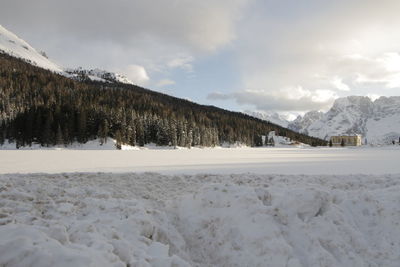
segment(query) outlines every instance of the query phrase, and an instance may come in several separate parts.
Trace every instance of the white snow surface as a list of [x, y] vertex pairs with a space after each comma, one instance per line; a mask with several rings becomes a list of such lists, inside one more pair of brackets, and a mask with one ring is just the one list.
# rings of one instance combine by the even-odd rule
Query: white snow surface
[[[81, 143], [75, 142], [66, 146], [62, 145], [50, 146], [49, 147], [34, 143], [30, 145], [24, 146], [19, 147], [18, 150], [117, 150], [116, 144], [116, 140], [108, 137], [106, 142], [101, 143], [99, 139], [90, 140], [85, 143]], [[154, 148], [152, 147], [156, 145], [149, 144], [142, 148], [134, 146], [124, 144], [121, 146], [121, 150], [136, 150]], [[0, 146], [0, 150], [17, 150], [15, 143], [11, 142], [11, 144], [7, 139], [4, 144]]]
[[124, 151], [114, 150], [53, 150], [0, 150], [0, 173], [35, 173], [86, 172], [157, 172], [175, 174], [217, 173], [222, 174], [242, 173], [249, 172], [261, 174], [269, 173], [286, 174], [375, 174], [400, 173], [400, 165], [398, 161], [400, 157], [400, 145], [383, 147], [337, 148], [325, 148], [269, 147], [251, 148], [247, 147], [229, 148], [157, 149], [149, 148]]
[[0, 25], [0, 50], [15, 57], [23, 59], [29, 63], [45, 69], [47, 69], [58, 73], [63, 74], [63, 69], [51, 61], [40, 53], [36, 51], [33, 47], [23, 40], [17, 36]]
[[400, 175], [267, 175], [245, 174], [219, 175], [164, 175], [153, 173], [127, 173], [123, 174], [99, 173], [67, 173], [61, 174], [0, 174], [0, 266], [227, 266], [271, 266], [276, 267], [349, 266], [398, 267], [400, 262]]

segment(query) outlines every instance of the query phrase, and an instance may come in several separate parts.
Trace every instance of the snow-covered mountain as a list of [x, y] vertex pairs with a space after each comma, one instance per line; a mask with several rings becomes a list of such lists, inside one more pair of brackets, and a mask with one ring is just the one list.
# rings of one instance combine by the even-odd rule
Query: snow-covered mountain
[[348, 96], [350, 97], [340, 98], [335, 101], [332, 107], [328, 112], [324, 113], [313, 111], [306, 113], [303, 117], [299, 117], [294, 121], [288, 124], [288, 128], [313, 136], [326, 139], [333, 135], [352, 134], [359, 134], [363, 136], [363, 141], [372, 144], [386, 144], [399, 139], [400, 135], [400, 97], [396, 96], [390, 97], [381, 97], [373, 102], [369, 97], [359, 96]]
[[322, 118], [323, 114], [323, 112], [317, 111], [309, 111], [311, 112], [307, 112], [303, 117], [299, 115], [295, 120], [287, 124], [289, 128], [298, 132], [306, 132], [307, 128], [313, 123], [318, 120]]
[[66, 69], [51, 61], [44, 52], [39, 52], [28, 43], [0, 25], [0, 53], [1, 51], [10, 55], [24, 60], [29, 63], [38, 67], [44, 68], [68, 77], [78, 79], [88, 79], [106, 82], [116, 82], [130, 84], [134, 84], [127, 78], [120, 74], [98, 69], [86, 70], [81, 68], [73, 69]]
[[126, 77], [120, 74], [106, 71], [104, 70], [98, 69], [86, 70], [80, 67], [76, 69], [66, 69], [65, 72], [71, 76], [73, 78], [80, 80], [90, 79], [90, 80], [106, 82], [116, 82], [128, 84], [133, 84], [133, 82], [131, 81]]
[[63, 69], [59, 66], [53, 62], [48, 59], [45, 53], [39, 52], [26, 42], [17, 36], [0, 25], [0, 50], [6, 53], [15, 57], [20, 58], [36, 66], [56, 72], [63, 73]]
[[283, 116], [277, 113], [270, 113], [272, 114], [267, 113], [254, 111], [250, 111], [246, 110], [244, 113], [253, 117], [261, 119], [279, 125], [283, 127], [287, 127], [289, 123], [289, 121]]

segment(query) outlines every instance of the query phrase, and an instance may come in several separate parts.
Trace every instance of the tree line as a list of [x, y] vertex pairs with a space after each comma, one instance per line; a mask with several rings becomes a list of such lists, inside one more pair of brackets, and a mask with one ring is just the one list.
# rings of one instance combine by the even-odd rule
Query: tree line
[[142, 146], [149, 143], [173, 146], [215, 146], [224, 143], [233, 143], [238, 142], [251, 146], [260, 146], [260, 137], [274, 130], [278, 135], [315, 146], [326, 145], [326, 141], [304, 135], [242, 113], [233, 112], [211, 106], [202, 105], [149, 90], [133, 85], [92, 81], [77, 81], [37, 67], [5, 54], [0, 54], [0, 144], [6, 141], [15, 142], [17, 147], [26, 146], [37, 143], [43, 146], [66, 145], [76, 142], [83, 143], [97, 138], [104, 143], [110, 137], [116, 139], [118, 148], [123, 144]]

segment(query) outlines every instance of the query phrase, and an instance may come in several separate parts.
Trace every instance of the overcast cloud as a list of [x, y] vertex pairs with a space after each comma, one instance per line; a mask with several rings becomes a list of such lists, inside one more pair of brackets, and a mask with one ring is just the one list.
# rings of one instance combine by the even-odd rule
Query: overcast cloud
[[[0, 23], [36, 47], [44, 50], [61, 65], [72, 67], [98, 67], [123, 73], [136, 83], [155, 89], [169, 87], [169, 91], [178, 96], [210, 104], [224, 102], [233, 109], [248, 108], [267, 111], [306, 111], [312, 109], [326, 110], [337, 97], [352, 95], [367, 95], [375, 97], [382, 95], [400, 95], [400, 15], [400, 0], [343, 0], [331, 1], [309, 0], [304, 1], [282, 0], [169, 0], [136, 1], [76, 0], [67, 1], [53, 0], [2, 0], [0, 12]], [[230, 69], [224, 73], [215, 75], [215, 69]], [[212, 67], [203, 62], [214, 62]]]

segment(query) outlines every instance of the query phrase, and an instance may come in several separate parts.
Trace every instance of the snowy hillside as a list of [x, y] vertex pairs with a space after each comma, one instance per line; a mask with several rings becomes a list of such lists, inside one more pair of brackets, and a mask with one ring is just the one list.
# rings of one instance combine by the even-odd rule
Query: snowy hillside
[[349, 97], [337, 99], [332, 107], [328, 112], [324, 114], [313, 111], [305, 114], [305, 116], [298, 118], [287, 126], [288, 128], [313, 136], [326, 139], [333, 135], [352, 134], [359, 134], [363, 136], [363, 141], [367, 140], [369, 144], [387, 144], [394, 140], [398, 140], [400, 136], [400, 97], [381, 97], [373, 102], [370, 98], [361, 96], [349, 96]]
[[152, 173], [137, 174], [66, 173], [62, 174], [0, 174], [0, 266], [15, 266], [152, 266], [156, 267], [223, 266], [325, 267], [372, 266], [399, 267], [400, 201], [399, 196], [400, 184], [398, 175], [375, 176], [371, 175], [339, 176], [320, 175], [316, 176], [298, 175], [200, 175], [179, 175], [169, 176]]
[[244, 111], [245, 114], [267, 121], [268, 121], [274, 124], [279, 125], [283, 127], [287, 127], [289, 123], [289, 122], [286, 118], [281, 115], [277, 113], [270, 113], [272, 114], [262, 112], [252, 111], [246, 111], [248, 110]]
[[49, 60], [45, 54], [37, 52], [35, 49], [26, 42], [17, 36], [0, 25], [0, 50], [15, 57], [20, 58], [30, 63], [39, 67], [53, 71], [59, 73], [64, 73], [61, 67]]
[[80, 68], [76, 68], [78, 69], [66, 69], [65, 71], [69, 74], [70, 74], [72, 78], [75, 78], [79, 80], [83, 80], [88, 79], [96, 81], [109, 82], [116, 82], [128, 84], [133, 84], [133, 82], [131, 81], [126, 77], [120, 74], [106, 71], [105, 70], [97, 69], [87, 70]]
[[24, 60], [33, 65], [59, 73], [65, 76], [73, 78], [80, 78], [84, 77], [88, 79], [107, 82], [118, 82], [128, 84], [134, 84], [127, 78], [120, 74], [97, 69], [89, 70], [85, 70], [81, 68], [73, 69], [65, 69], [59, 66], [47, 58], [46, 54], [43, 52], [39, 52], [25, 41], [6, 29], [0, 25], [0, 50], [10, 55]]

